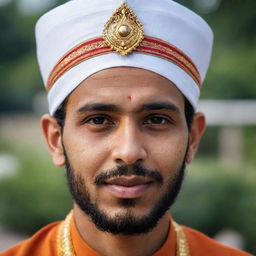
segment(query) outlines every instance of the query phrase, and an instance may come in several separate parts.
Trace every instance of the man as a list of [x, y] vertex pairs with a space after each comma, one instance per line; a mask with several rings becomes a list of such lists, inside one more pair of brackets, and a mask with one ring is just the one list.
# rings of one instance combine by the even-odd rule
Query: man
[[197, 231], [179, 225], [169, 216], [169, 210], [180, 189], [186, 165], [192, 162], [205, 127], [205, 119], [203, 114], [195, 112], [201, 86], [210, 60], [213, 36], [209, 27], [201, 18], [184, 7], [170, 0], [128, 0], [125, 4], [118, 0], [73, 0], [49, 12], [39, 20], [36, 30], [39, 63], [48, 93], [50, 115], [42, 116], [42, 128], [55, 166], [66, 166], [69, 188], [74, 200], [74, 209], [63, 222], [53, 223], [42, 229], [29, 239], [2, 254], [4, 256], [37, 256], [54, 255], [58, 256], [117, 255], [123, 256], [136, 255], [141, 256], [180, 255], [250, 255], [221, 245]]

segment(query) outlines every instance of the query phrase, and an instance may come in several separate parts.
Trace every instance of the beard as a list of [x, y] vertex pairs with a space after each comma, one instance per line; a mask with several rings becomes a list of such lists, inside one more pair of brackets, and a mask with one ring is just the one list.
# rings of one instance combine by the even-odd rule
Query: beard
[[[113, 217], [111, 217], [103, 210], [102, 210], [97, 202], [93, 202], [90, 194], [82, 176], [79, 174], [75, 175], [75, 173], [80, 173], [73, 170], [65, 151], [65, 152], [66, 162], [65, 162], [68, 187], [74, 201], [84, 213], [89, 216], [92, 221], [99, 230], [117, 235], [135, 235], [148, 233], [156, 226], [158, 222], [170, 208], [170, 206], [174, 203], [181, 188], [183, 181], [185, 172], [187, 152], [184, 158], [181, 166], [169, 180], [168, 185], [164, 193], [152, 207], [149, 213], [141, 217], [135, 216], [132, 212], [132, 208], [135, 207], [138, 199], [118, 199], [118, 204], [126, 210], [125, 213], [117, 214]], [[94, 185], [99, 186], [105, 184], [105, 180], [113, 177], [117, 177], [125, 175], [134, 175], [148, 177], [159, 184], [161, 187], [163, 184], [163, 178], [159, 171], [147, 169], [139, 165], [128, 166], [119, 166], [112, 170], [107, 171], [96, 176], [94, 180]]]

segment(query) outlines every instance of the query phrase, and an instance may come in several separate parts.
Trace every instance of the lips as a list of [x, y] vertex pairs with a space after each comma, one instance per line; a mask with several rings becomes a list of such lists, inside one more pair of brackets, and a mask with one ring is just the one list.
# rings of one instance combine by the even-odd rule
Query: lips
[[145, 177], [133, 176], [123, 176], [119, 177], [115, 177], [105, 181], [105, 185], [104, 186], [107, 191], [113, 196], [119, 198], [125, 198], [127, 199], [138, 198], [144, 195], [148, 190], [151, 186], [153, 182], [151, 179]]
[[124, 176], [120, 177], [117, 177], [110, 179], [104, 182], [108, 185], [115, 185], [119, 186], [130, 187], [134, 186], [147, 184], [152, 182], [152, 180], [144, 177], [132, 176]]

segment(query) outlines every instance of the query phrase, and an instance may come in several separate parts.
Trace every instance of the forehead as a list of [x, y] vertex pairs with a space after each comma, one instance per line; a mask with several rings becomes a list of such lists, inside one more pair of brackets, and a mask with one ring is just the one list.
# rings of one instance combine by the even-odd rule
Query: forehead
[[117, 67], [103, 70], [94, 74], [82, 82], [70, 95], [68, 101], [68, 105], [77, 108], [81, 107], [83, 104], [88, 103], [100, 102], [116, 104], [124, 106], [128, 105], [128, 98], [130, 101], [129, 106], [135, 106], [154, 101], [168, 101], [174, 104], [179, 108], [182, 109], [184, 105], [184, 97], [183, 95], [172, 82], [162, 76], [150, 71], [138, 68], [128, 67]]

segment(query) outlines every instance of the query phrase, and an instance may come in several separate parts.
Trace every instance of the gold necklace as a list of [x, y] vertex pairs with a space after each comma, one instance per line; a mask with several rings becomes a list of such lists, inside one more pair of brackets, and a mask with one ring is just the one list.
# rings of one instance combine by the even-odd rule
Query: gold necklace
[[178, 256], [188, 256], [190, 255], [189, 246], [186, 236], [182, 228], [179, 224], [174, 221], [173, 222], [174, 228], [176, 235], [176, 241], [177, 244], [176, 249], [177, 247], [176, 254]]
[[[61, 223], [58, 231], [57, 244], [58, 256], [77, 256], [74, 249], [71, 234], [70, 228], [71, 226], [71, 221], [73, 214], [72, 210], [67, 216], [64, 222]], [[177, 244], [176, 249], [177, 247], [176, 254], [178, 256], [188, 256], [190, 255], [188, 242], [184, 232], [181, 226], [175, 222], [173, 220], [174, 229], [176, 234], [177, 240]]]

